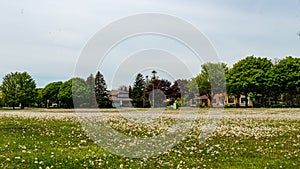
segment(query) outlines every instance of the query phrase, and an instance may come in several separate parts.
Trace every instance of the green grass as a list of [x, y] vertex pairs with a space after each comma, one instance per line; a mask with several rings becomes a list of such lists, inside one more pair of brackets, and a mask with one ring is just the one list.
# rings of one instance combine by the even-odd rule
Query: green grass
[[[187, 136], [186, 139], [162, 155], [145, 159], [133, 159], [112, 154], [98, 146], [91, 140], [89, 140], [83, 130], [80, 123], [73, 120], [61, 120], [32, 118], [10, 117], [0, 117], [0, 168], [89, 168], [195, 168], [281, 168], [299, 168], [300, 162], [300, 120], [278, 119], [246, 119], [242, 118], [238, 119], [224, 118], [220, 124], [220, 132], [216, 131], [205, 143], [199, 143], [198, 137], [201, 132], [197, 124]], [[240, 131], [250, 131], [240, 134], [232, 134], [231, 132], [236, 130], [235, 127], [242, 127]], [[125, 129], [114, 126], [120, 132], [128, 133], [132, 126]], [[258, 129], [264, 129], [256, 132], [261, 132], [261, 136], [254, 132]], [[135, 135], [146, 135], [138, 131]], [[225, 131], [221, 130], [223, 126], [228, 126]], [[116, 120], [111, 122], [119, 123]], [[145, 131], [150, 129], [142, 129]]]

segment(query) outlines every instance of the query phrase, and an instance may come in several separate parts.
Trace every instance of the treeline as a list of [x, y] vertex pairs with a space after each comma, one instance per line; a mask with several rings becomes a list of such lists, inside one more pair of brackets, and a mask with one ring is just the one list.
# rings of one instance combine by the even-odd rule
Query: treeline
[[[192, 97], [188, 93], [188, 80], [183, 79], [179, 79], [173, 82], [173, 84], [169, 81], [165, 79], [160, 79], [154, 74], [158, 73], [154, 70], [153, 72], [153, 77], [149, 78], [148, 76], [144, 76], [140, 73], [137, 74], [133, 87], [129, 86], [129, 96], [132, 100], [132, 106], [135, 107], [147, 108], [148, 107], [163, 107], [171, 105], [175, 102], [179, 106], [183, 105], [184, 106], [188, 106], [188, 98]], [[184, 99], [180, 98], [184, 97]]]
[[[206, 96], [210, 101], [218, 93], [239, 97], [243, 95], [250, 99], [254, 102], [257, 107], [261, 106], [268, 107], [300, 107], [300, 58], [289, 56], [274, 62], [267, 58], [248, 56], [229, 67], [224, 63], [203, 63], [201, 72], [195, 77], [189, 80], [177, 80], [172, 83], [164, 79], [159, 79], [154, 75], [158, 72], [153, 71], [153, 77], [143, 76], [140, 72], [136, 77], [134, 84], [128, 88], [133, 107], [159, 107], [172, 104], [176, 101], [177, 105], [189, 106], [189, 101], [198, 96]], [[21, 107], [29, 106], [44, 107], [61, 107], [65, 108], [82, 107], [94, 107], [105, 108], [112, 107], [112, 102], [103, 75], [98, 71], [95, 76], [91, 75], [86, 79], [76, 77], [64, 82], [59, 81], [50, 83], [43, 88], [36, 88], [36, 84], [33, 78], [26, 72], [13, 72], [6, 75], [5, 76], [0, 87], [0, 106]], [[245, 105], [248, 106], [248, 100]]]
[[63, 82], [60, 81], [47, 84], [44, 88], [36, 88], [36, 84], [32, 77], [26, 72], [16, 72], [8, 74], [3, 78], [3, 81], [0, 87], [0, 97], [0, 106], [7, 106], [15, 108], [15, 107], [19, 107], [22, 109], [27, 106], [32, 107], [47, 107], [45, 108], [54, 107], [66, 108], [83, 107], [95, 107], [104, 108], [111, 107], [111, 103], [107, 89], [106, 83], [104, 79], [102, 74], [98, 71], [95, 77], [91, 74], [86, 80], [78, 77], [72, 78], [67, 81]]
[[[189, 84], [197, 84], [197, 89], [201, 95], [206, 95], [210, 100], [214, 94], [220, 93], [224, 93], [228, 95], [232, 95], [238, 98], [242, 95], [244, 95], [246, 99], [246, 107], [248, 107], [248, 97], [253, 103], [254, 101], [256, 107], [300, 107], [300, 58], [296, 58], [291, 56], [288, 56], [280, 60], [275, 59], [274, 62], [268, 58], [249, 56], [235, 63], [230, 69], [225, 63], [207, 63], [203, 65], [201, 73], [191, 80]], [[226, 89], [222, 87], [226, 85]]]

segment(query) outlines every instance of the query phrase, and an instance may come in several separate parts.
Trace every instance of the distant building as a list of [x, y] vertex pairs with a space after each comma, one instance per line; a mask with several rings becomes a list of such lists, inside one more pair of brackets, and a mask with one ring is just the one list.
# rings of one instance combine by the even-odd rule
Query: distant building
[[211, 100], [205, 95], [200, 96], [196, 96], [192, 99], [190, 101], [190, 106], [194, 107], [197, 106], [207, 106], [211, 105], [213, 107], [220, 107], [239, 104], [239, 106], [244, 107], [246, 106], [246, 102], [248, 102], [248, 106], [252, 107], [253, 106], [261, 106], [263, 101], [262, 95], [261, 94], [257, 94], [255, 97], [255, 101], [252, 101], [249, 97], [246, 99], [245, 95], [241, 94], [238, 100], [238, 97], [234, 95], [230, 95], [222, 93], [218, 93], [220, 94], [215, 94], [211, 99]]
[[208, 97], [205, 95], [201, 95], [203, 96], [196, 96], [192, 99], [190, 100], [189, 104], [191, 107], [206, 106], [210, 105], [210, 101]]
[[129, 93], [128, 91], [118, 90], [113, 90], [109, 92], [111, 96], [112, 106], [117, 108], [120, 107], [131, 107], [131, 103], [132, 99], [130, 98], [129, 97]]

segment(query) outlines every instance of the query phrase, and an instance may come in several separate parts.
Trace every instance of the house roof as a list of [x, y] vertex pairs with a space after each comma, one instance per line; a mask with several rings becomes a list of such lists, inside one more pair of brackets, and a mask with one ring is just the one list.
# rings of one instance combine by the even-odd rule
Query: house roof
[[111, 96], [111, 100], [114, 101], [121, 101], [119, 100], [126, 101], [132, 101], [132, 99], [130, 98], [119, 98], [115, 96]]
[[119, 94], [129, 94], [129, 92], [128, 91], [118, 90], [112, 90], [108, 92], [110, 95], [115, 96]]
[[128, 97], [116, 97], [120, 94], [129, 94], [129, 93], [128, 91], [118, 90], [112, 90], [110, 91], [109, 92], [110, 96], [111, 94], [111, 100], [114, 101], [121, 101], [119, 100], [126, 101], [132, 101], [132, 99]]
[[209, 98], [205, 95], [201, 95], [203, 96], [199, 96], [195, 97], [195, 99], [199, 99], [202, 100], [207, 99]]

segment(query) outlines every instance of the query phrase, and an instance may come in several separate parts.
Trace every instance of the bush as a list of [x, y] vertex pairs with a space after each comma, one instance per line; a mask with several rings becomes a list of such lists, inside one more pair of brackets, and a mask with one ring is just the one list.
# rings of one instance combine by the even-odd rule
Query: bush
[[182, 103], [180, 98], [178, 98], [173, 102], [176, 104], [176, 108], [177, 110], [180, 106], [181, 108]]
[[274, 108], [280, 108], [284, 107], [284, 104], [282, 103], [275, 103], [274, 105], [273, 103], [271, 107]]
[[237, 104], [227, 104], [226, 103], [225, 108], [240, 108], [240, 107], [239, 103], [235, 103]]
[[203, 108], [204, 108], [208, 107], [205, 102], [199, 102], [198, 105], [198, 107]]
[[236, 106], [236, 104], [227, 104], [226, 103], [225, 108], [235, 108]]

